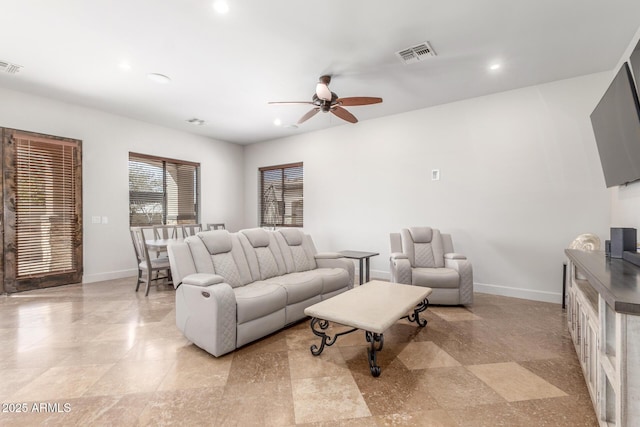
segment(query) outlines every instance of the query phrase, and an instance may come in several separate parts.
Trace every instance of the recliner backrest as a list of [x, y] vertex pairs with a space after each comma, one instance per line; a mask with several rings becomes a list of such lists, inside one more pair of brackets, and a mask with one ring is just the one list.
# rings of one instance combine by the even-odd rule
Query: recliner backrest
[[423, 268], [440, 268], [444, 267], [444, 248], [442, 238], [439, 230], [428, 227], [413, 227], [401, 230], [402, 250], [408, 257], [412, 267]]
[[249, 264], [254, 280], [264, 280], [287, 273], [280, 248], [272, 232], [259, 228], [248, 229], [241, 230], [238, 234]]
[[282, 229], [275, 232], [276, 238], [280, 246], [286, 267], [287, 273], [308, 271], [317, 267], [315, 256], [316, 251], [310, 236], [305, 234], [302, 230], [294, 228], [289, 229]]
[[253, 281], [249, 266], [243, 250], [237, 236], [225, 230], [199, 232], [196, 236], [185, 238], [185, 242], [189, 245], [194, 261], [195, 266], [198, 273], [210, 273], [219, 275], [225, 278], [225, 282], [234, 288], [245, 285]]

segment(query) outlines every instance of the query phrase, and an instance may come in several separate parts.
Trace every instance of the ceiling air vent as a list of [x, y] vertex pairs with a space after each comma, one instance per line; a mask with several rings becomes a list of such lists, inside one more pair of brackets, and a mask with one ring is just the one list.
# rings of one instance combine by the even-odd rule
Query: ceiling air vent
[[0, 60], [0, 72], [2, 72], [10, 74], [17, 74], [23, 67], [19, 65], [14, 64], [3, 61]]
[[396, 54], [400, 59], [403, 63], [407, 64], [416, 63], [426, 59], [429, 57], [433, 57], [437, 55], [429, 43], [430, 42], [425, 42], [418, 45], [404, 49], [400, 51], [396, 52]]

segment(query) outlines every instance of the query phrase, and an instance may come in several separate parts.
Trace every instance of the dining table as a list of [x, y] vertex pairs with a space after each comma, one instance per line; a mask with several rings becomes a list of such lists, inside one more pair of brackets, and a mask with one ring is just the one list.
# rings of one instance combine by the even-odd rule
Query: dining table
[[172, 243], [182, 242], [185, 239], [181, 238], [172, 238], [168, 239], [149, 239], [144, 241], [149, 251], [163, 252], [167, 250], [168, 245]]

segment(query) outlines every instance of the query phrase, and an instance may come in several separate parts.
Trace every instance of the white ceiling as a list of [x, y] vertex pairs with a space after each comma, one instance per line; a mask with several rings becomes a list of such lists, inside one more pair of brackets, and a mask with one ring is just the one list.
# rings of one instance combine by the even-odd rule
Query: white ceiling
[[[360, 121], [501, 91], [613, 69], [640, 25], [640, 0], [407, 0], [396, 2], [376, 0], [227, 0], [231, 10], [224, 16], [214, 12], [211, 0], [0, 0], [0, 59], [25, 67], [17, 74], [0, 73], [0, 86], [58, 99], [231, 142], [246, 144], [338, 125], [353, 126], [329, 114], [319, 114], [296, 129], [272, 124], [279, 117], [284, 125], [294, 123], [311, 108], [307, 105], [268, 106], [267, 101], [311, 101], [319, 75], [332, 74], [331, 89], [340, 96], [382, 96], [383, 104], [347, 107]], [[438, 56], [413, 65], [404, 65], [395, 55], [395, 51], [429, 40]], [[148, 81], [147, 73], [163, 73], [173, 80], [167, 86]], [[207, 121], [202, 127], [189, 124], [185, 121], [194, 117]], [[503, 65], [496, 73], [487, 68], [495, 61]], [[118, 65], [127, 60], [131, 68], [125, 72]]]

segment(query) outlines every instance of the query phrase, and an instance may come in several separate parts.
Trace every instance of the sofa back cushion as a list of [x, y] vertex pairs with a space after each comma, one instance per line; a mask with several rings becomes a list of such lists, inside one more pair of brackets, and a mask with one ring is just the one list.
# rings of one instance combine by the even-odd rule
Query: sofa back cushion
[[444, 254], [442, 238], [439, 230], [428, 227], [414, 227], [401, 230], [402, 250], [408, 257], [412, 267], [417, 268], [439, 268], [444, 267]]
[[301, 272], [310, 270], [316, 268], [315, 256], [315, 249], [309, 235], [304, 234], [302, 230], [293, 228], [291, 229], [282, 229], [277, 231], [277, 239], [280, 246], [286, 267], [288, 273], [293, 272]]
[[[198, 273], [212, 273], [217, 274], [225, 278], [225, 282], [234, 288], [245, 285], [253, 280], [246, 257], [237, 236], [225, 230], [215, 230], [211, 231], [200, 232], [196, 236], [188, 237], [185, 241], [190, 245]], [[205, 258], [208, 258], [208, 263], [205, 262]], [[207, 256], [203, 257], [204, 252]]]
[[287, 273], [286, 272], [282, 255], [272, 233], [260, 228], [241, 230], [238, 236], [241, 242], [251, 270], [254, 280], [264, 280]]

